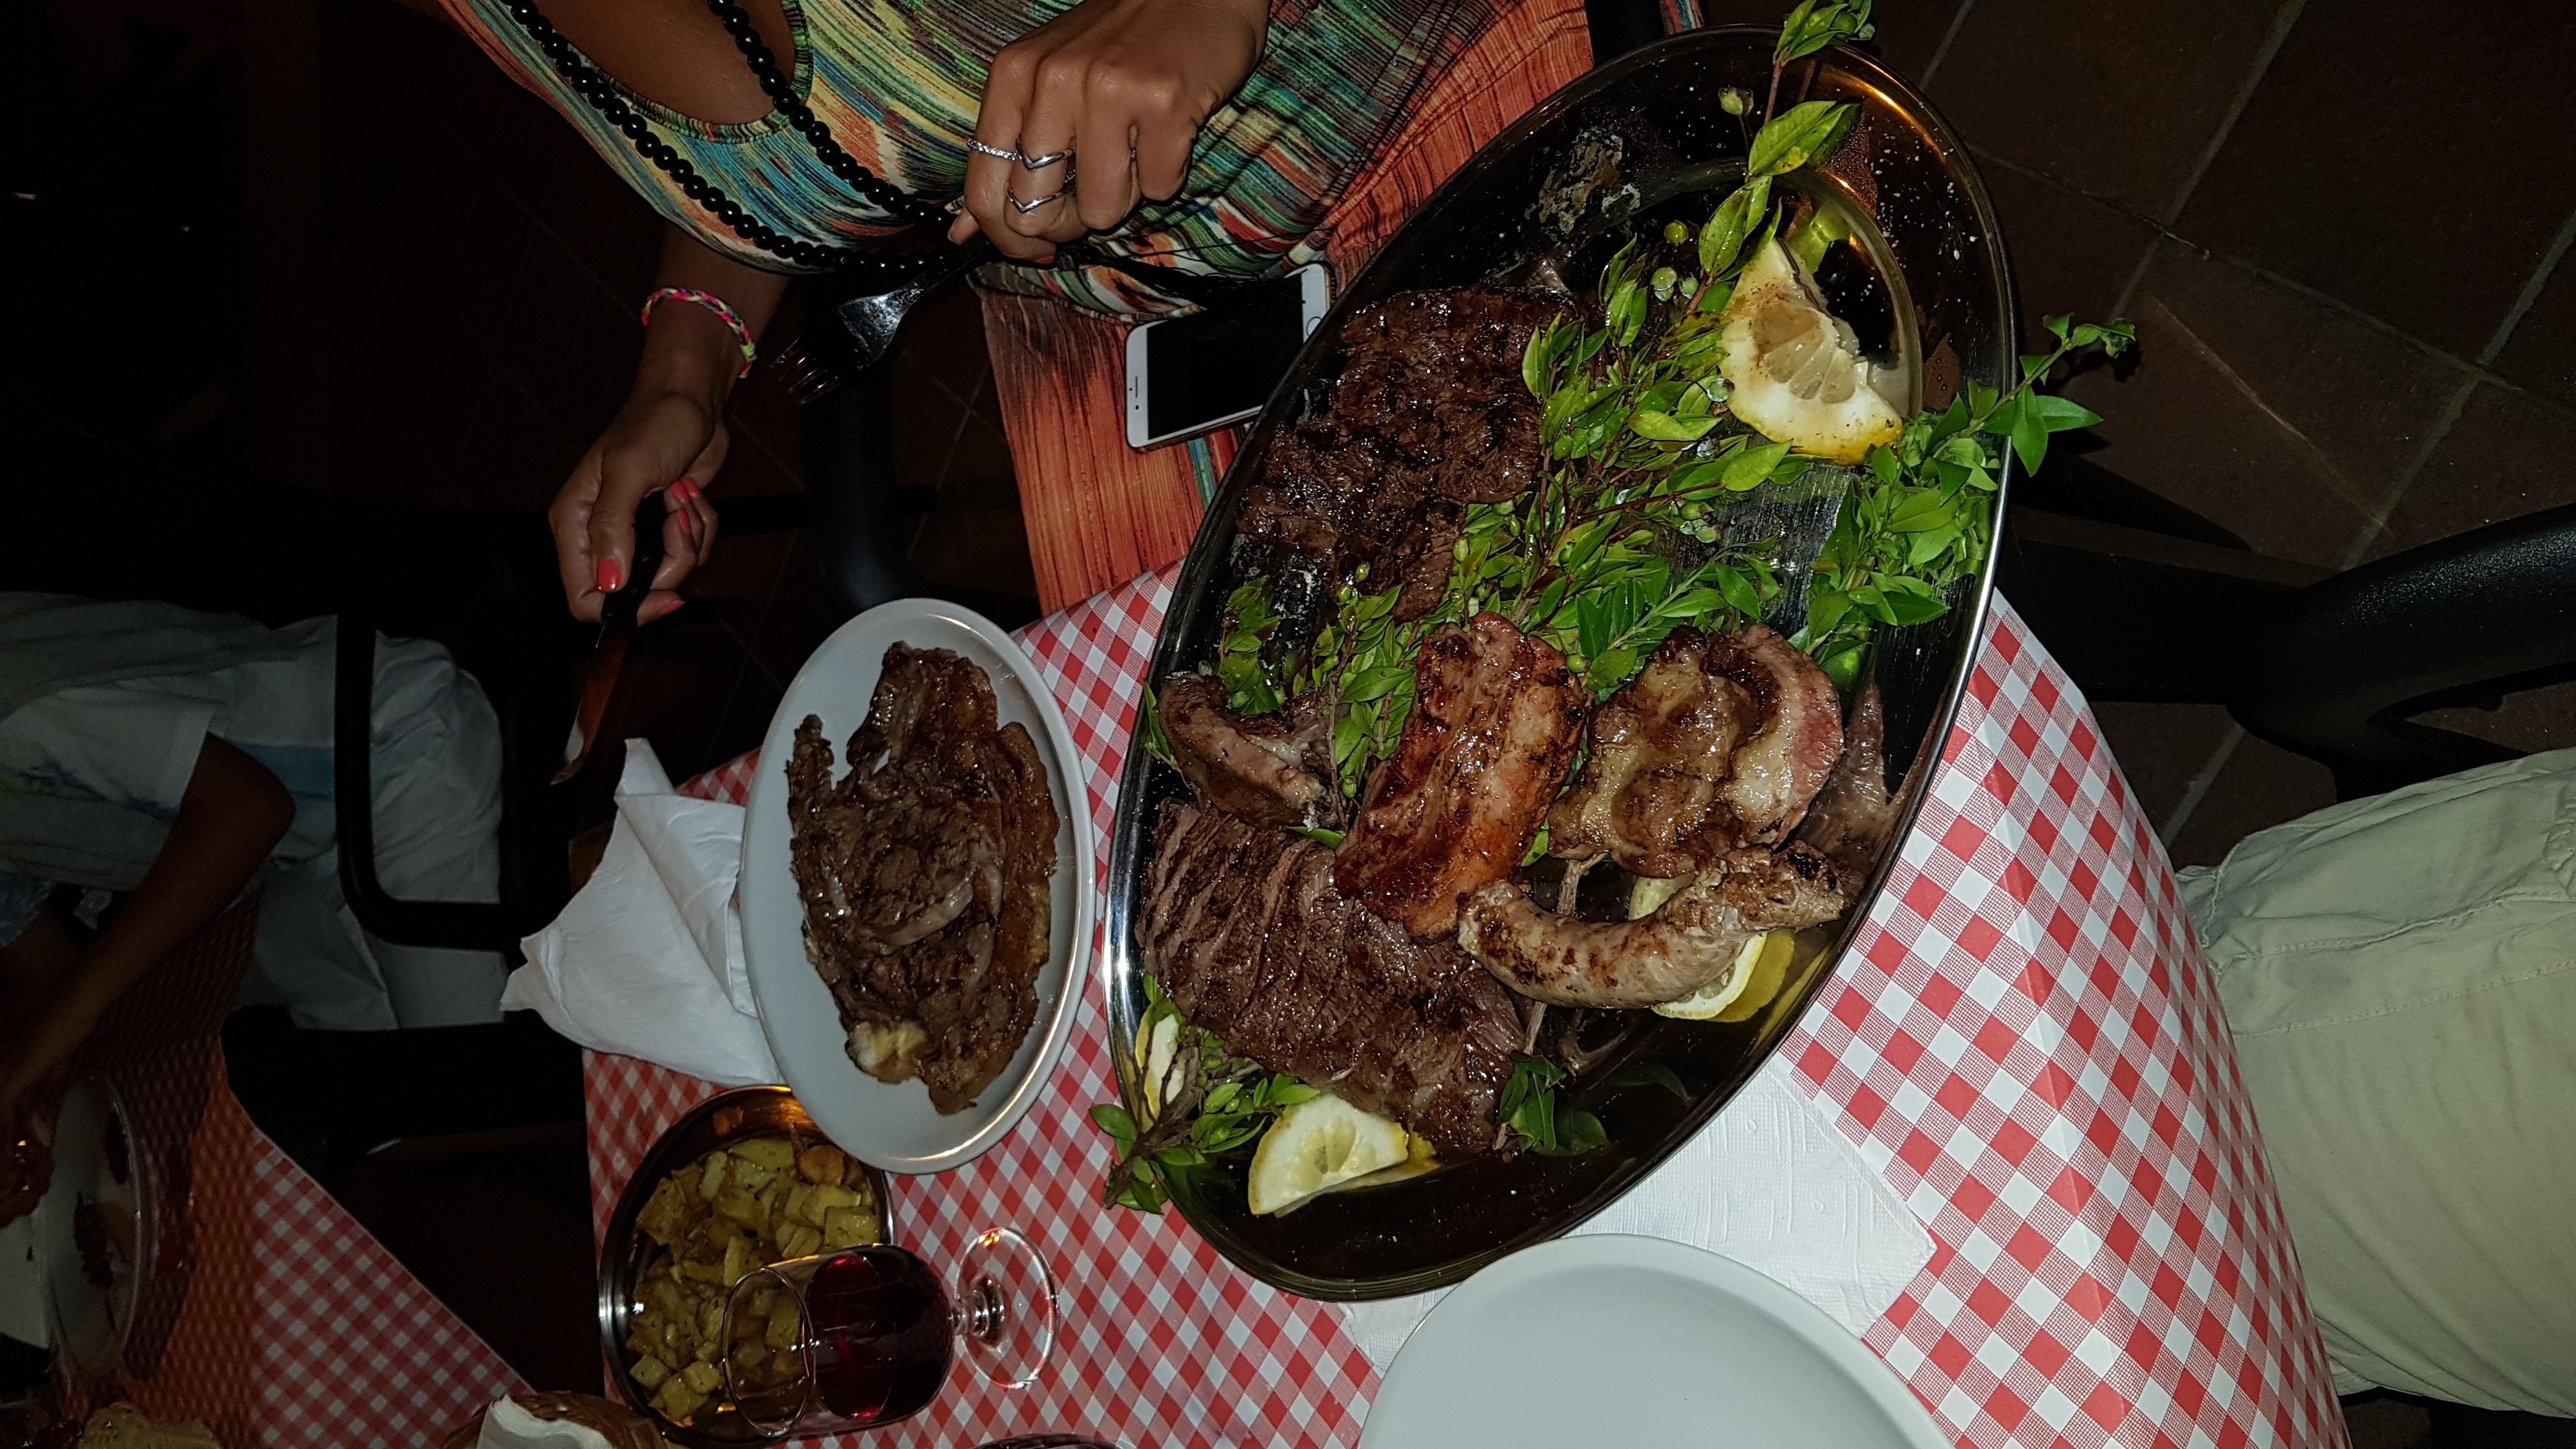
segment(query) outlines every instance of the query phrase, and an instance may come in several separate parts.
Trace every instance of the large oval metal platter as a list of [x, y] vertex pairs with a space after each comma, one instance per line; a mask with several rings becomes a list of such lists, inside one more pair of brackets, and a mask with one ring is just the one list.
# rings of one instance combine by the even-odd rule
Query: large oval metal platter
[[[1581, 289], [1636, 226], [1702, 220], [1740, 178], [1746, 129], [1719, 107], [1723, 87], [1764, 94], [1775, 31], [1731, 26], [1671, 38], [1601, 68], [1525, 116], [1447, 182], [1348, 286], [1270, 401], [1220, 488], [1186, 562], [1154, 653], [1152, 680], [1211, 659], [1231, 588], [1235, 516], [1276, 435], [1321, 408], [1336, 363], [1332, 341], [1348, 316], [1399, 291], [1530, 276], [1547, 263]], [[1738, 1090], [1796, 1021], [1865, 919], [1896, 851], [1891, 844], [1842, 919], [1803, 933], [1786, 986], [1752, 1019], [1731, 1025], [1619, 1013], [1617, 1046], [1568, 1085], [1566, 1101], [1597, 1113], [1610, 1144], [1581, 1156], [1472, 1159], [1404, 1183], [1318, 1198], [1279, 1218], [1249, 1214], [1236, 1176], [1193, 1172], [1174, 1186], [1175, 1205], [1212, 1246], [1255, 1277], [1304, 1296], [1349, 1300], [1403, 1295], [1455, 1283], [1503, 1255], [1562, 1233], [1610, 1204], [1691, 1137]], [[1862, 107], [1859, 128], [1821, 172], [1799, 172], [1781, 182], [1855, 220], [1887, 305], [1888, 348], [1914, 362], [1921, 404], [1943, 408], [1967, 379], [2000, 386], [2014, 370], [2016, 330], [2006, 261], [1986, 197], [1964, 149], [1918, 95], [1866, 56], [1839, 48], [1791, 67], [1780, 98], [1854, 100]], [[1944, 618], [1880, 635], [1869, 664], [1886, 704], [1888, 776], [1900, 806], [1898, 842], [1910, 826], [1968, 675], [1991, 587], [1991, 557], [1984, 575], [1956, 586]], [[1187, 793], [1176, 772], [1131, 747], [1120, 791], [1108, 886], [1105, 984], [1115, 1066], [1131, 1111], [1137, 1104], [1133, 1033], [1146, 1003], [1134, 935], [1154, 819], [1162, 803]], [[1753, 494], [1752, 505], [1800, 511], [1805, 555], [1782, 560], [1798, 577], [1830, 528], [1839, 497], [1769, 500]], [[1787, 633], [1799, 626], [1796, 588], [1770, 621]], [[1685, 1088], [1679, 1096], [1635, 1066], [1667, 1067]]]

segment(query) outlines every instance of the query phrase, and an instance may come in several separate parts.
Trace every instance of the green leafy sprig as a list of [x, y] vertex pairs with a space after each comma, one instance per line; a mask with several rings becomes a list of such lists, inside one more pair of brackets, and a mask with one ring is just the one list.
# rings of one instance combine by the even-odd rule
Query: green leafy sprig
[[1582, 1108], [1559, 1107], [1555, 1096], [1567, 1076], [1563, 1069], [1543, 1057], [1515, 1056], [1513, 1073], [1500, 1094], [1496, 1115], [1520, 1148], [1550, 1156], [1580, 1155], [1607, 1143], [1606, 1130], [1596, 1115]]
[[1134, 1039], [1141, 1045], [1150, 1041], [1163, 1020], [1176, 1021], [1181, 1036], [1169, 1080], [1158, 1084], [1161, 1107], [1143, 1127], [1118, 1103], [1097, 1104], [1089, 1110], [1090, 1119], [1114, 1144], [1118, 1159], [1103, 1187], [1104, 1203], [1157, 1214], [1168, 1200], [1172, 1175], [1204, 1168], [1214, 1161], [1249, 1149], [1278, 1112], [1319, 1095], [1315, 1088], [1229, 1053], [1215, 1034], [1187, 1024], [1149, 976], [1143, 980], [1149, 1002]]
[[1835, 44], [1869, 39], [1875, 32], [1871, 19], [1872, 0], [1801, 0], [1785, 19], [1775, 48], [1769, 94], [1763, 114], [1775, 115], [1780, 80], [1787, 65]]
[[2070, 400], [2037, 391], [2062, 360], [2094, 350], [2115, 358], [2134, 342], [2134, 329], [2124, 321], [2075, 324], [2065, 315], [2045, 319], [2057, 347], [2020, 358], [2020, 381], [2006, 392], [1972, 381], [1943, 413], [1916, 413], [1895, 445], [1875, 445], [1814, 566], [1808, 585], [1806, 628], [1792, 641], [1807, 650], [1841, 689], [1856, 681], [1873, 628], [1925, 623], [1946, 613], [1949, 586], [1982, 569], [1994, 530], [1994, 504], [2006, 446], [2017, 455], [2025, 472], [2035, 471], [2044, 457], [2049, 435], [2098, 423], [2098, 416]]
[[1214, 672], [1228, 690], [1227, 708], [1239, 714], [1258, 716], [1277, 712], [1284, 701], [1279, 674], [1264, 659], [1264, 649], [1281, 621], [1270, 599], [1267, 577], [1255, 577], [1232, 591], [1225, 612], [1225, 627]]

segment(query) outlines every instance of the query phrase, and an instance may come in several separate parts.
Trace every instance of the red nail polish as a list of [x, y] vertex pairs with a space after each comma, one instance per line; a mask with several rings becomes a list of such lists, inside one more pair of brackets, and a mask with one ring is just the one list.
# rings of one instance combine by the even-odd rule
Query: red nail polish
[[684, 502], [693, 502], [701, 496], [701, 491], [691, 478], [683, 477], [673, 488]]
[[605, 594], [618, 592], [623, 582], [623, 572], [618, 562], [612, 558], [601, 558], [597, 564], [595, 574], [595, 585], [598, 592]]

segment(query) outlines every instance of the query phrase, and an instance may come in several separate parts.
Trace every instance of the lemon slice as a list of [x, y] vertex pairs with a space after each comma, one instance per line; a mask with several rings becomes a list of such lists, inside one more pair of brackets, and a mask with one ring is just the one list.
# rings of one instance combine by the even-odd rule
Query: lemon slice
[[1904, 431], [1901, 417], [1871, 385], [1869, 364], [1861, 355], [1851, 326], [1827, 313], [1811, 278], [1776, 239], [1766, 243], [1745, 268], [1725, 312], [1720, 370], [1732, 389], [1730, 407], [1737, 416], [1772, 442], [1789, 444], [1795, 451], [1841, 463], [1859, 463], [1873, 444], [1895, 442]]
[[1180, 1023], [1178, 1017], [1167, 1015], [1160, 1019], [1148, 1034], [1141, 1053], [1139, 1087], [1145, 1121], [1148, 1125], [1159, 1113], [1174, 1061], [1180, 1032]]
[[1257, 1215], [1274, 1215], [1291, 1209], [1322, 1191], [1410, 1160], [1410, 1137], [1403, 1127], [1324, 1094], [1285, 1109], [1266, 1131], [1253, 1157], [1248, 1184], [1249, 1207]]
[[1651, 1008], [1657, 1014], [1684, 1020], [1740, 1021], [1746, 1019], [1779, 992], [1794, 952], [1794, 935], [1788, 931], [1774, 931], [1749, 939], [1725, 973], [1687, 997]]

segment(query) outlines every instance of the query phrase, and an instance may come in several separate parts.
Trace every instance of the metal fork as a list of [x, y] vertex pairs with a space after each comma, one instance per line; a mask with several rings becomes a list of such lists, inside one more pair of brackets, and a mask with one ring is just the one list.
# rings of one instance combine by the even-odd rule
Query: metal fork
[[927, 293], [999, 255], [981, 236], [944, 254], [929, 268], [876, 290], [841, 294], [824, 290], [830, 279], [818, 283], [803, 333], [773, 354], [769, 367], [797, 404], [808, 404], [830, 394], [889, 353], [906, 315]]

